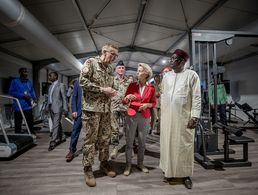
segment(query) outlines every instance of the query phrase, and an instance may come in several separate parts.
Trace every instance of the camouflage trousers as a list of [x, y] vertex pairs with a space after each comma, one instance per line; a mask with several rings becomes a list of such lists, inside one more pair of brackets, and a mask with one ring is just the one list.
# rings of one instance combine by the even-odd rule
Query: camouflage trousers
[[159, 132], [160, 134], [160, 108], [152, 108], [151, 111], [151, 133], [155, 128], [158, 134]]
[[123, 126], [124, 128], [125, 114], [124, 112], [115, 111], [111, 113], [111, 124], [112, 128], [111, 137], [111, 145], [113, 145], [118, 146], [119, 144], [119, 134], [120, 120], [122, 120]]
[[109, 145], [111, 134], [110, 113], [103, 113], [95, 112], [83, 111], [82, 117], [83, 129], [84, 133], [85, 131], [84, 143], [82, 147], [83, 156], [82, 163], [84, 167], [89, 166], [94, 164], [95, 146], [97, 144], [98, 144], [99, 156], [99, 160], [102, 161], [108, 160], [109, 156]]

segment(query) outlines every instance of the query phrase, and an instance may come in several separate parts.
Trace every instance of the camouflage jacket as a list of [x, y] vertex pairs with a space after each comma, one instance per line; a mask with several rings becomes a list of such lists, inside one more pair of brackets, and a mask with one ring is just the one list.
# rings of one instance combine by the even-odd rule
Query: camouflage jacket
[[[156, 94], [156, 108], [160, 108], [160, 107], [161, 102], [160, 104], [161, 99], [160, 101], [161, 89], [161, 84], [154, 84], [154, 86]], [[158, 94], [158, 98], [157, 96]]]
[[100, 91], [100, 87], [113, 87], [113, 84], [114, 78], [112, 75], [112, 69], [113, 69], [111, 65], [105, 66], [101, 63], [99, 55], [95, 57], [87, 59], [82, 68], [80, 76], [80, 84], [82, 88], [83, 92], [82, 106], [82, 110], [86, 111], [99, 112], [110, 112], [111, 110], [110, 111], [111, 98], [107, 96], [103, 93]]
[[126, 111], [127, 109], [127, 107], [121, 103], [123, 99], [128, 86], [130, 83], [130, 82], [127, 77], [123, 77], [125, 78], [121, 81], [117, 76], [115, 76], [114, 81], [114, 88], [117, 92], [117, 95], [114, 97], [112, 97], [111, 106], [111, 111]]

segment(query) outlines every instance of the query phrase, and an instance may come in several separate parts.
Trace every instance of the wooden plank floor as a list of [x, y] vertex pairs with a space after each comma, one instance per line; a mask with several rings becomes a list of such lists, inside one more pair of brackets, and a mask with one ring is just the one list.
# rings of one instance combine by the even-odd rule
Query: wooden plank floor
[[[134, 194], [141, 195], [166, 195], [170, 194], [213, 195], [223, 195], [227, 194], [236, 195], [251, 195], [258, 194], [258, 130], [248, 130], [245, 134], [250, 137], [254, 138], [256, 142], [249, 144], [249, 158], [252, 163], [252, 167], [230, 168], [226, 168], [223, 170], [207, 170], [203, 168], [197, 163], [195, 163], [193, 182], [193, 190], [186, 189], [182, 184], [176, 185], [171, 185], [163, 181], [163, 176], [162, 172], [159, 168], [159, 137], [154, 135], [148, 136], [147, 142], [147, 149], [145, 157], [145, 163], [150, 169], [150, 174], [145, 174], [140, 172], [134, 167], [131, 175], [127, 177], [123, 175], [123, 170], [125, 166], [125, 157], [122, 152], [118, 157], [118, 159], [111, 162], [119, 175], [114, 178], [110, 178], [102, 174], [98, 169], [99, 163], [96, 156], [94, 168], [97, 179], [97, 186], [94, 188], [87, 187], [84, 182], [83, 172], [81, 162], [82, 156], [81, 154], [70, 163], [65, 162], [65, 156], [68, 150], [69, 137], [65, 143], [58, 146], [54, 151], [48, 152], [48, 133], [44, 132], [39, 132], [38, 145], [11, 161], [0, 161], [0, 194], [3, 195], [64, 195], [80, 195], [84, 194], [91, 195], [99, 195], [103, 194], [108, 195], [130, 195]], [[242, 155], [241, 146], [230, 146], [237, 152], [233, 156], [237, 157]], [[124, 137], [121, 140], [121, 147], [125, 144]], [[133, 162], [136, 163], [136, 155]], [[80, 148], [80, 142], [78, 148]]]

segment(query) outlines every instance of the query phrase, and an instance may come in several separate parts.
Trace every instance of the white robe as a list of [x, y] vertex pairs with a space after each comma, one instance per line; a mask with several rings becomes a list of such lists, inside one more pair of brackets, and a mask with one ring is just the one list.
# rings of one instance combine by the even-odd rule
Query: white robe
[[168, 72], [164, 77], [162, 83], [161, 106], [161, 124], [160, 147], [160, 167], [165, 174], [165, 177], [185, 177], [193, 175], [194, 159], [194, 141], [195, 129], [187, 129], [187, 124], [192, 117], [200, 118], [201, 106], [201, 100], [200, 81], [197, 73], [189, 69], [185, 69], [180, 73]]

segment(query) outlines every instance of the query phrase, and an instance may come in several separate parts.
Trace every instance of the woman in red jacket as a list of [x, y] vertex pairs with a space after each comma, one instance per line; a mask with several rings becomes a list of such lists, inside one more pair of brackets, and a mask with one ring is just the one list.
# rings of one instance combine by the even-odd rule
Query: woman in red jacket
[[152, 70], [149, 65], [142, 63], [138, 63], [137, 77], [138, 81], [134, 82], [129, 85], [125, 94], [125, 97], [123, 101], [124, 104], [129, 104], [129, 107], [127, 111], [126, 121], [125, 126], [126, 124], [126, 167], [124, 171], [124, 175], [127, 176], [131, 173], [131, 167], [133, 144], [134, 140], [136, 131], [138, 128], [138, 142], [139, 146], [138, 147], [137, 166], [142, 172], [146, 173], [150, 172], [143, 164], [145, 148], [145, 145], [147, 133], [150, 128], [150, 121], [151, 113], [150, 109], [156, 106], [155, 88], [151, 85], [146, 83], [152, 76]]

